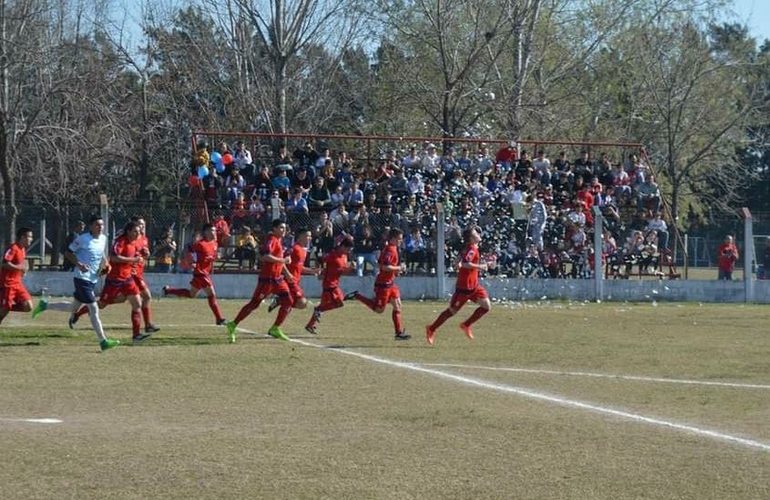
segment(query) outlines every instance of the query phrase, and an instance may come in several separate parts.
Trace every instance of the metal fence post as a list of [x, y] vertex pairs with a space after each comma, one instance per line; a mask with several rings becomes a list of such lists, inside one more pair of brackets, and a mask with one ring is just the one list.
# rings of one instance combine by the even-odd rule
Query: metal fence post
[[741, 211], [744, 221], [744, 264], [743, 262], [744, 275], [745, 302], [754, 302], [754, 290], [751, 269], [752, 264], [753, 232], [752, 214], [748, 208], [744, 207]]
[[437, 288], [436, 295], [436, 299], [441, 300], [444, 296], [446, 281], [446, 270], [445, 261], [446, 257], [445, 250], [445, 215], [444, 208], [442, 203], [436, 203], [436, 279]]
[[594, 239], [593, 243], [594, 255], [594, 269], [595, 301], [600, 302], [603, 298], [603, 263], [602, 259], [603, 253], [602, 237], [603, 223], [603, 215], [599, 206], [592, 207], [594, 215]]

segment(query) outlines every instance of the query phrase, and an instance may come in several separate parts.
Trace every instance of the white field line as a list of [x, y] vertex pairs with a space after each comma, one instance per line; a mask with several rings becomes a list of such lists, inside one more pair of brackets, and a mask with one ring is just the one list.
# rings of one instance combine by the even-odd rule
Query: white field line
[[770, 389], [770, 385], [761, 384], [707, 381], [684, 379], [675, 379], [652, 377], [625, 375], [619, 375], [585, 372], [576, 372], [536, 369], [501, 367], [474, 365], [455, 364], [435, 363], [421, 363], [420, 366], [469, 369], [510, 372], [532, 374], [600, 378], [646, 382], [678, 384], [712, 386], [737, 388], [752, 389]]
[[24, 423], [47, 424], [56, 424], [63, 423], [63, 421], [59, 419], [53, 418], [6, 418], [0, 417], [0, 422], [19, 422]]
[[[453, 374], [415, 364], [390, 360], [341, 348], [333, 348], [297, 339], [289, 340], [300, 345], [327, 350], [360, 358], [368, 361], [427, 374], [468, 385], [510, 394], [514, 394], [536, 400], [548, 402], [562, 406], [576, 408], [590, 412], [616, 417], [632, 421], [670, 429], [761, 450], [770, 452], [770, 444], [751, 439], [735, 436], [721, 432], [689, 425], [610, 408], [539, 392], [524, 388], [485, 381], [480, 379]], [[239, 330], [245, 333], [254, 333], [240, 327]]]

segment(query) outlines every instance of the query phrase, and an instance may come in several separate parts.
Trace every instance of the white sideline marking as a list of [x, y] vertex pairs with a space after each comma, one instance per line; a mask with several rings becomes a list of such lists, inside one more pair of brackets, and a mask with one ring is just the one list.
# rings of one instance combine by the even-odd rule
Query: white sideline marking
[[703, 381], [686, 379], [673, 379], [652, 377], [625, 375], [617, 375], [586, 372], [575, 372], [535, 369], [499, 367], [476, 365], [450, 364], [438, 363], [421, 363], [420, 366], [474, 369], [496, 371], [501, 371], [521, 373], [584, 377], [602, 378], [622, 380], [693, 385], [714, 386], [753, 389], [770, 389], [770, 385], [759, 384], [707, 381]]
[[628, 420], [664, 427], [700, 436], [707, 437], [765, 451], [770, 451], [770, 444], [750, 439], [735, 436], [716, 431], [664, 420], [657, 418], [604, 407], [521, 388], [448, 373], [415, 364], [390, 360], [341, 348], [333, 348], [295, 339], [289, 341], [302, 345], [341, 353], [378, 363], [428, 374], [469, 385], [518, 395], [563, 406], [578, 408], [586, 411], [622, 418]]
[[13, 422], [35, 423], [42, 424], [54, 424], [63, 423], [63, 421], [55, 418], [4, 418], [0, 417], [0, 421]]

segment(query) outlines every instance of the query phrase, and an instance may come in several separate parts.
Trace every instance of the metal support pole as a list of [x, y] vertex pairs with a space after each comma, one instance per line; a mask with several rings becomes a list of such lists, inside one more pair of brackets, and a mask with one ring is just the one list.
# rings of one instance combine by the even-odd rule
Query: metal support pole
[[600, 302], [603, 298], [603, 272], [602, 263], [603, 248], [602, 241], [603, 219], [600, 207], [596, 206], [592, 207], [594, 215], [594, 239], [593, 243], [594, 257], [594, 273], [595, 295], [595, 301]]
[[744, 220], [744, 244], [743, 257], [744, 278], [745, 302], [754, 302], [754, 295], [753, 282], [751, 268], [752, 264], [753, 228], [753, 222], [752, 215], [749, 209], [745, 207], [741, 209]]
[[436, 207], [436, 264], [437, 289], [435, 299], [442, 300], [444, 296], [446, 284], [445, 247], [445, 214], [443, 204], [437, 202]]

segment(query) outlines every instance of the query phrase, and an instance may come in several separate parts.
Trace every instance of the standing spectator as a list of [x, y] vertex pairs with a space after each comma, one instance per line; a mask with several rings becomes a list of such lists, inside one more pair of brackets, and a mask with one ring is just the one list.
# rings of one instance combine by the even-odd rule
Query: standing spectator
[[241, 175], [248, 181], [252, 181], [255, 175], [253, 167], [253, 162], [251, 152], [246, 147], [243, 141], [237, 141], [235, 151], [233, 155], [235, 165]]
[[549, 185], [551, 182], [552, 171], [551, 162], [545, 155], [545, 153], [543, 149], [538, 150], [536, 158], [532, 162], [534, 173], [534, 178], [539, 182], [541, 186]]
[[429, 345], [433, 345], [436, 331], [443, 323], [453, 316], [469, 301], [475, 302], [478, 306], [469, 318], [460, 324], [460, 328], [471, 341], [474, 337], [472, 326], [476, 321], [489, 312], [491, 308], [491, 302], [485, 288], [479, 284], [479, 271], [487, 271], [487, 263], [482, 261], [478, 245], [481, 240], [478, 230], [472, 227], [465, 230], [463, 236], [466, 246], [461, 254], [455, 291], [449, 305], [434, 322], [426, 326], [426, 339]]
[[197, 238], [194, 234], [191, 249], [193, 276], [188, 289], [163, 286], [163, 296], [171, 295], [188, 298], [195, 298], [199, 291], [203, 291], [207, 298], [209, 306], [215, 317], [216, 325], [222, 325], [226, 323], [217, 302], [216, 293], [211, 275], [214, 269], [214, 263], [217, 258], [218, 250], [216, 230], [212, 224], [205, 224], [202, 229], [202, 238]]
[[230, 343], [234, 343], [236, 339], [236, 329], [238, 324], [259, 307], [263, 300], [267, 297], [274, 294], [279, 298], [280, 308], [277, 316], [267, 333], [272, 337], [287, 341], [289, 340], [280, 328], [293, 307], [293, 298], [285, 278], [290, 277], [287, 265], [291, 264], [291, 256], [285, 257], [281, 241], [286, 234], [287, 228], [286, 223], [276, 218], [272, 224], [272, 230], [263, 244], [260, 253], [261, 266], [257, 285], [249, 302], [243, 306], [234, 320], [227, 323], [227, 327]]
[[256, 193], [261, 201], [268, 199], [273, 188], [273, 184], [269, 172], [268, 166], [263, 164], [260, 168], [260, 170], [253, 183], [255, 195]]
[[535, 199], [532, 203], [529, 213], [529, 235], [532, 242], [541, 253], [544, 249], [544, 241], [543, 236], [548, 216], [547, 209], [543, 201], [543, 194], [538, 192]]
[[511, 140], [507, 145], [499, 149], [495, 157], [495, 164], [498, 165], [502, 172], [507, 172], [513, 169], [516, 163], [518, 154], [516, 141]]
[[406, 268], [404, 264], [399, 263], [398, 247], [403, 243], [403, 233], [400, 229], [394, 228], [389, 230], [387, 238], [387, 244], [382, 250], [378, 259], [379, 267], [379, 272], [375, 280], [375, 297], [371, 299], [362, 295], [355, 291], [345, 295], [345, 300], [356, 299], [372, 311], [378, 314], [383, 313], [388, 303], [392, 306], [392, 320], [395, 331], [394, 340], [407, 340], [411, 338], [404, 330], [401, 311], [402, 303], [399, 289], [395, 282], [396, 276], [404, 273]]
[[372, 268], [374, 274], [376, 274], [378, 264], [376, 255], [377, 243], [375, 239], [372, 235], [371, 229], [368, 225], [364, 225], [355, 239], [353, 251], [355, 259], [357, 276], [361, 277], [364, 273], [366, 263], [369, 263]]
[[303, 195], [306, 195], [312, 187], [313, 183], [311, 179], [308, 175], [307, 167], [300, 167], [295, 170], [293, 175], [290, 181], [290, 185], [292, 189], [297, 188], [301, 188]]
[[320, 212], [320, 220], [314, 231], [314, 244], [316, 251], [317, 260], [320, 261], [322, 256], [331, 251], [334, 247], [334, 228], [327, 212]]
[[297, 161], [300, 167], [306, 167], [311, 178], [314, 178], [316, 173], [315, 166], [319, 156], [318, 152], [314, 148], [311, 142], [307, 141], [302, 149], [298, 149], [294, 151], [293, 156]]
[[[85, 231], [85, 222], [78, 220], [75, 225], [72, 231], [68, 234], [66, 238], [64, 247], [63, 252], [67, 251], [72, 243], [78, 237]], [[72, 262], [65, 258], [62, 267], [62, 271], [71, 271], [74, 269], [74, 265]]]
[[725, 237], [724, 242], [719, 247], [717, 252], [718, 256], [718, 280], [732, 280], [735, 267], [735, 264], [739, 257], [739, 252], [737, 246], [735, 245], [733, 236], [729, 235]]
[[770, 236], [766, 240], [766, 246], [765, 244], [762, 260], [762, 265], [758, 267], [757, 272], [757, 279], [765, 280], [770, 278]]
[[422, 157], [420, 162], [422, 174], [429, 179], [435, 180], [438, 175], [441, 158], [436, 152], [436, 145], [432, 144], [428, 144], [426, 153]]
[[175, 254], [177, 250], [177, 243], [174, 241], [173, 232], [170, 228], [165, 228], [162, 235], [155, 242], [153, 246], [153, 254], [155, 262], [154, 272], [161, 273], [169, 273], [172, 267]]

